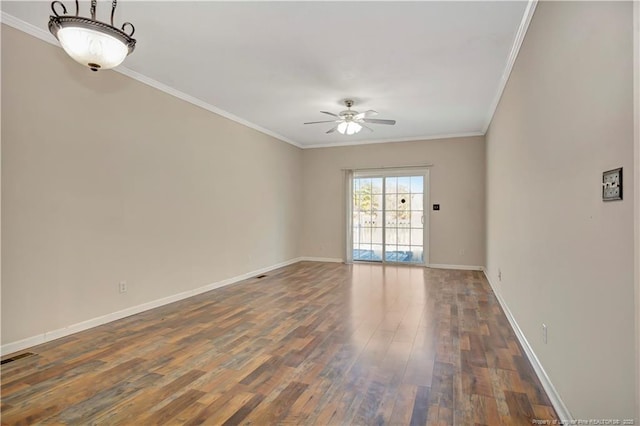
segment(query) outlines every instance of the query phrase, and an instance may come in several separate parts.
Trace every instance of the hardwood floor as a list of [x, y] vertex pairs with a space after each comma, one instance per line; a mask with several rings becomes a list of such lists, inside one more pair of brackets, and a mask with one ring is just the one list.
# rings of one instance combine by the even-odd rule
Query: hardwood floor
[[556, 415], [482, 273], [367, 264], [350, 265], [303, 262], [271, 272], [263, 279], [254, 278], [26, 350], [35, 354], [2, 365], [1, 410], [3, 424], [63, 423], [68, 424], [252, 424], [483, 425], [532, 425], [532, 419], [556, 419]]

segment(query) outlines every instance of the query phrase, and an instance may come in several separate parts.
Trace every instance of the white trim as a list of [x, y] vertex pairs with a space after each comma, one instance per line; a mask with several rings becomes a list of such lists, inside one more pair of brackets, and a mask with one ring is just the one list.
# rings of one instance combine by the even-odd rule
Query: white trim
[[307, 149], [314, 149], [346, 146], [361, 145], [365, 145], [387, 143], [394, 143], [409, 142], [424, 141], [442, 139], [462, 138], [467, 137], [484, 136], [485, 132], [476, 131], [476, 132], [445, 134], [434, 135], [418, 137], [414, 137], [395, 139], [390, 139], [355, 141], [338, 142], [334, 143], [320, 144], [314, 144], [310, 145], [302, 144], [300, 148]]
[[[430, 191], [430, 166], [397, 166], [377, 169], [372, 168], [360, 169], [342, 169], [353, 172], [353, 178], [373, 177], [382, 178], [382, 209], [383, 215], [386, 215], [386, 183], [385, 177], [419, 176], [423, 176], [423, 256], [424, 260], [423, 263], [411, 263], [411, 265], [427, 267], [430, 260]], [[348, 252], [353, 250], [353, 240], [349, 241], [349, 235], [353, 232], [352, 228], [354, 224], [349, 224], [349, 227], [345, 227], [347, 245], [345, 250]], [[384, 254], [386, 251], [386, 226], [383, 219], [382, 234], [382, 245]], [[347, 218], [351, 217], [353, 205], [349, 202], [345, 205], [345, 209]], [[383, 257], [380, 264], [410, 264], [407, 262], [395, 262], [387, 261], [383, 253]], [[353, 259], [347, 262], [352, 263]], [[358, 260], [358, 262], [366, 262], [364, 261]], [[346, 198], [350, 200], [351, 196]]]
[[400, 177], [415, 176], [421, 173], [426, 174], [433, 165], [429, 164], [427, 165], [403, 166], [391, 166], [371, 168], [364, 168], [360, 169], [356, 168], [350, 169], [346, 169], [353, 171], [353, 178], [365, 178], [374, 177], [378, 178], [391, 177]]
[[566, 422], [561, 424], [569, 424], [574, 420], [570, 412], [564, 403], [536, 355], [503, 298], [496, 290], [485, 268], [482, 268], [483, 272], [510, 324], [516, 336], [544, 389], [558, 415], [559, 420]]
[[424, 261], [423, 266], [427, 266], [430, 262], [430, 255], [431, 251], [430, 249], [431, 241], [430, 243], [431, 227], [431, 205], [430, 196], [431, 192], [430, 183], [431, 180], [430, 175], [430, 168], [423, 169], [423, 223], [423, 259]]
[[[420, 141], [477, 136], [483, 136], [486, 131], [479, 131], [454, 134], [445, 134], [395, 139], [387, 139], [368, 141], [349, 141], [326, 144], [317, 144], [307, 145], [299, 143], [228, 112], [194, 97], [125, 67], [121, 66], [113, 69], [113, 70], [149, 86], [189, 103], [275, 138], [302, 149], [323, 148], [341, 146]], [[0, 22], [26, 33], [46, 42], [59, 47], [59, 44], [53, 35], [43, 29], [28, 23], [2, 11], [0, 15]]]
[[[294, 141], [233, 114], [169, 86], [123, 66], [112, 69], [117, 72], [163, 92], [170, 95], [228, 119], [297, 147], [300, 148], [303, 146]], [[0, 22], [4, 23], [14, 28], [22, 31], [39, 39], [59, 47], [57, 40], [48, 32], [40, 28], [19, 19], [3, 11], [0, 15]]]
[[497, 91], [494, 99], [489, 109], [482, 132], [482, 134], [486, 134], [508, 81], [523, 42], [530, 23], [536, 8], [538, 0], [529, 0], [521, 21], [520, 25], [516, 33], [514, 41]]
[[298, 258], [298, 261], [320, 262], [339, 263], [343, 263], [344, 261], [343, 259], [337, 258], [316, 257], [302, 257]]
[[[484, 136], [491, 122], [515, 62], [537, 4], [537, 0], [529, 0], [515, 38], [495, 97], [490, 107], [482, 130], [469, 132], [431, 135], [418, 137], [357, 141], [350, 141], [322, 144], [305, 144], [299, 143], [244, 119], [201, 100], [141, 74], [137, 72], [122, 66], [113, 70], [149, 86], [221, 116], [302, 149], [312, 149], [345, 146], [422, 141], [480, 136]], [[28, 23], [2, 11], [0, 15], [0, 22], [22, 31], [55, 46], [59, 46], [57, 40], [48, 32], [43, 29]]]
[[358, 167], [343, 168], [343, 170], [353, 171], [356, 175], [353, 177], [374, 177], [379, 176], [380, 171], [391, 171], [394, 173], [405, 173], [404, 175], [410, 176], [411, 171], [414, 170], [427, 169], [433, 167], [433, 164], [424, 164], [420, 165], [402, 165], [392, 166], [362, 167], [358, 168]]
[[124, 67], [117, 67], [115, 71], [168, 94], [199, 107], [250, 128], [279, 140], [290, 144], [299, 148], [303, 147], [294, 141], [276, 133], [251, 122], [203, 101], [143, 75], [137, 72]]
[[50, 331], [17, 341], [5, 344], [0, 347], [0, 354], [5, 355], [76, 333], [114, 321], [152, 309], [201, 294], [208, 291], [229, 285], [258, 275], [267, 272], [299, 262], [302, 260], [310, 260], [315, 258], [307, 258], [298, 257], [283, 262], [210, 284], [191, 290], [186, 291], [131, 307], [64, 327], [59, 329]]
[[0, 11], [0, 23], [3, 23], [37, 38], [51, 44], [59, 46], [56, 39], [51, 33], [47, 32], [42, 29], [38, 27], [21, 20], [3, 11]]
[[353, 264], [353, 258], [353, 200], [354, 170], [343, 170], [344, 181], [343, 186], [345, 191], [343, 201], [345, 203], [343, 207], [343, 213], [345, 211], [343, 229], [345, 232], [343, 255], [346, 264]]
[[483, 266], [464, 265], [446, 264], [428, 264], [427, 266], [428, 268], [439, 269], [463, 270], [481, 271], [485, 270]]

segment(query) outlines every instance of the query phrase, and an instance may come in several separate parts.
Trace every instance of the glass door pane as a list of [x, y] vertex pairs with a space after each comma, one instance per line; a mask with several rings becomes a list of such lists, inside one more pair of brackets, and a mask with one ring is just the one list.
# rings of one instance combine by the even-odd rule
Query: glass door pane
[[424, 264], [424, 205], [424, 175], [414, 176], [358, 177], [353, 179], [353, 202], [352, 206], [353, 218], [353, 261], [368, 261]]
[[370, 261], [382, 261], [382, 232], [381, 228], [382, 208], [382, 178], [354, 178], [353, 183], [353, 204], [352, 208], [353, 214], [353, 260]]
[[386, 242], [384, 260], [390, 262], [424, 264], [423, 243], [424, 235], [423, 214], [424, 176], [398, 176], [385, 178], [385, 228]]

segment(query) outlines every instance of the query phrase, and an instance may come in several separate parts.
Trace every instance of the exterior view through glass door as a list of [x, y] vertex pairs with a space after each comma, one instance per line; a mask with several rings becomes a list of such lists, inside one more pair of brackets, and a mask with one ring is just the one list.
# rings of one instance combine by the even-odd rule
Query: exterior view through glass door
[[411, 175], [401, 176], [357, 176], [353, 178], [353, 203], [352, 207], [353, 261], [372, 261], [417, 264], [425, 265], [424, 243], [425, 239], [424, 212], [425, 175], [416, 173]]

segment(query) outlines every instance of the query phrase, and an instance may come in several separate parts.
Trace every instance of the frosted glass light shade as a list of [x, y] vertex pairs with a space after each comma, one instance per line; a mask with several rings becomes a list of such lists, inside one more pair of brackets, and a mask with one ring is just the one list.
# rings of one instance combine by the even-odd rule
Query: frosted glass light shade
[[[56, 37], [67, 54], [79, 63], [88, 67], [94, 71], [114, 68], [123, 62], [127, 55], [135, 50], [136, 40], [132, 38], [135, 29], [132, 24], [128, 22], [124, 23], [121, 29], [100, 21], [79, 16], [67, 15], [67, 11], [60, 1], [56, 0], [52, 5], [52, 9], [55, 15], [50, 16], [48, 27], [51, 33]], [[64, 15], [58, 15], [54, 5], [61, 5]], [[115, 10], [116, 0], [113, 0], [112, 17]], [[130, 33], [124, 32], [125, 28], [129, 29]]]
[[102, 32], [87, 28], [70, 26], [59, 29], [57, 36], [61, 45], [67, 54], [82, 65], [88, 66], [93, 69], [111, 69], [121, 64], [129, 53], [129, 48], [121, 41], [109, 35]]
[[355, 122], [351, 121], [342, 121], [338, 126], [337, 131], [342, 134], [351, 135], [355, 134], [361, 131], [363, 127], [359, 124]]

